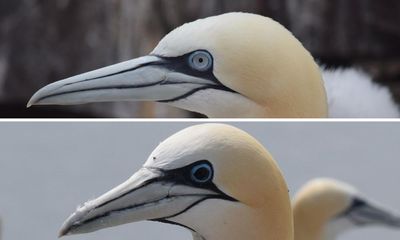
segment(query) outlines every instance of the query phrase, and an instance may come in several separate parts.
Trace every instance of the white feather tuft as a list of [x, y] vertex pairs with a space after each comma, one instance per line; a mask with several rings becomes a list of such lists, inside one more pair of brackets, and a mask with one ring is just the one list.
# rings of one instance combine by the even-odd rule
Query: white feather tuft
[[324, 80], [327, 93], [329, 109], [329, 117], [334, 118], [399, 118], [400, 116], [399, 108], [394, 101], [388, 88], [379, 85], [373, 82], [370, 76], [364, 72], [356, 69], [349, 68], [349, 69], [326, 70], [322, 69], [322, 73]]

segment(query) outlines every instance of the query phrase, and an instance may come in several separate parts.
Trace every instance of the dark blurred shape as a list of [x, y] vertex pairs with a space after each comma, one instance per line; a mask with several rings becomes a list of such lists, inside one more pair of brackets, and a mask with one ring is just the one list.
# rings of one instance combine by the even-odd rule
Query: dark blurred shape
[[[186, 115], [174, 109], [159, 110], [151, 104], [121, 103], [96, 104], [71, 107], [52, 107], [47, 110], [34, 108], [28, 110], [24, 107], [32, 94], [41, 87], [51, 82], [76, 74], [132, 58], [140, 54], [146, 53], [155, 46], [158, 40], [152, 40], [143, 33], [143, 22], [137, 19], [149, 19], [145, 10], [139, 5], [144, 5], [145, 1], [71, 0], [54, 0], [50, 1], [30, 0], [3, 0], [0, 4], [0, 97], [2, 117], [39, 117], [42, 112], [44, 117], [78, 116], [87, 117], [97, 116], [102, 117], [133, 117], [140, 116], [151, 117], [155, 116], [157, 111], [166, 116], [182, 116]], [[51, 109], [55, 110], [53, 115]]]
[[47, 116], [120, 117], [187, 116], [183, 111], [159, 105], [135, 103], [92, 104], [83, 106], [47, 108], [48, 111], [36, 110], [27, 110], [23, 107], [34, 92], [48, 83], [83, 72], [132, 58], [149, 52], [166, 33], [184, 23], [200, 18], [232, 11], [252, 12], [272, 17], [290, 29], [304, 44], [320, 62], [332, 66], [358, 66], [372, 74], [379, 82], [390, 87], [400, 101], [400, 1], [394, 0], [379, 1], [375, 0], [244, 0], [87, 0], [54, 0], [50, 1], [30, 0], [1, 0], [0, 8], [0, 97], [2, 117], [32, 117]]

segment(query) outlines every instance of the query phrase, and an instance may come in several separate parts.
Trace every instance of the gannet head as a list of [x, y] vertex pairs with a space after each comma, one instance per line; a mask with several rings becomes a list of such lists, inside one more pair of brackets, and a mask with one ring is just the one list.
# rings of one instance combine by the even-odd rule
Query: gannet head
[[293, 202], [293, 208], [295, 231], [295, 240], [333, 240], [340, 234], [348, 230], [362, 226], [375, 225], [380, 225], [394, 227], [400, 227], [400, 217], [394, 215], [388, 211], [368, 201], [353, 187], [345, 183], [331, 179], [322, 178], [320, 179], [315, 179], [305, 184], [296, 195]]
[[150, 55], [73, 77], [48, 85], [37, 92], [29, 102], [27, 106], [41, 104], [79, 104], [93, 102], [116, 101], [153, 101], [162, 102], [185, 109], [205, 114], [210, 117], [325, 117], [327, 113], [327, 102], [319, 68], [309, 53], [295, 37], [281, 25], [269, 18], [249, 13], [229, 13], [188, 23], [174, 30], [163, 38]]
[[221, 239], [279, 239], [292, 240], [292, 219], [290, 202], [286, 184], [277, 165], [265, 148], [248, 134], [236, 128], [227, 125], [217, 124], [205, 124], [187, 128], [175, 134], [164, 141], [153, 151], [141, 169], [125, 182], [98, 198], [86, 203], [67, 219], [61, 230], [60, 235], [86, 233], [113, 226], [144, 220], [149, 220], [175, 224], [182, 226], [192, 231], [195, 236], [208, 240]]

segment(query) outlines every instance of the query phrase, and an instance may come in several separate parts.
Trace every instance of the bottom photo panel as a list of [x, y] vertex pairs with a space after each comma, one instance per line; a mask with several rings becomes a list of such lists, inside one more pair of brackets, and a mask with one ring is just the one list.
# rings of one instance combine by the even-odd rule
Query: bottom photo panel
[[129, 239], [153, 240], [157, 239], [234, 240], [252, 239], [259, 240], [373, 240], [377, 239], [396, 240], [400, 238], [400, 123], [354, 122], [221, 122], [217, 123], [155, 122], [32, 122], [4, 123], [0, 124], [1, 159], [0, 164], [0, 212], [2, 240], [50, 240], [59, 237], [72, 240]]

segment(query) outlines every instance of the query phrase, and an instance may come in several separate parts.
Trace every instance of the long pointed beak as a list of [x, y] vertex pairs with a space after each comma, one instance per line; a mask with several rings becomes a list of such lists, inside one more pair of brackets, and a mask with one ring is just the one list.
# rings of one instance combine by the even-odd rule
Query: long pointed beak
[[60, 237], [65, 235], [87, 233], [101, 229], [123, 224], [144, 220], [153, 220], [162, 221], [180, 214], [184, 212], [191, 207], [215, 194], [211, 190], [196, 188], [177, 184], [172, 181], [163, 180], [163, 172], [153, 169], [142, 168], [129, 179], [125, 182], [96, 199], [87, 202], [68, 218], [63, 225], [59, 234]]
[[365, 203], [360, 206], [355, 208], [350, 212], [347, 215], [349, 219], [358, 225], [380, 225], [384, 226], [400, 228], [400, 216], [396, 215], [391, 212], [387, 210], [369, 203]]
[[66, 105], [90, 103], [95, 102], [118, 101], [172, 101], [184, 96], [190, 92], [203, 87], [216, 85], [212, 81], [178, 72], [173, 69], [175, 63], [160, 57], [150, 55], [128, 61], [72, 77], [48, 85], [39, 90], [32, 96], [27, 105], [29, 107], [33, 105]]

